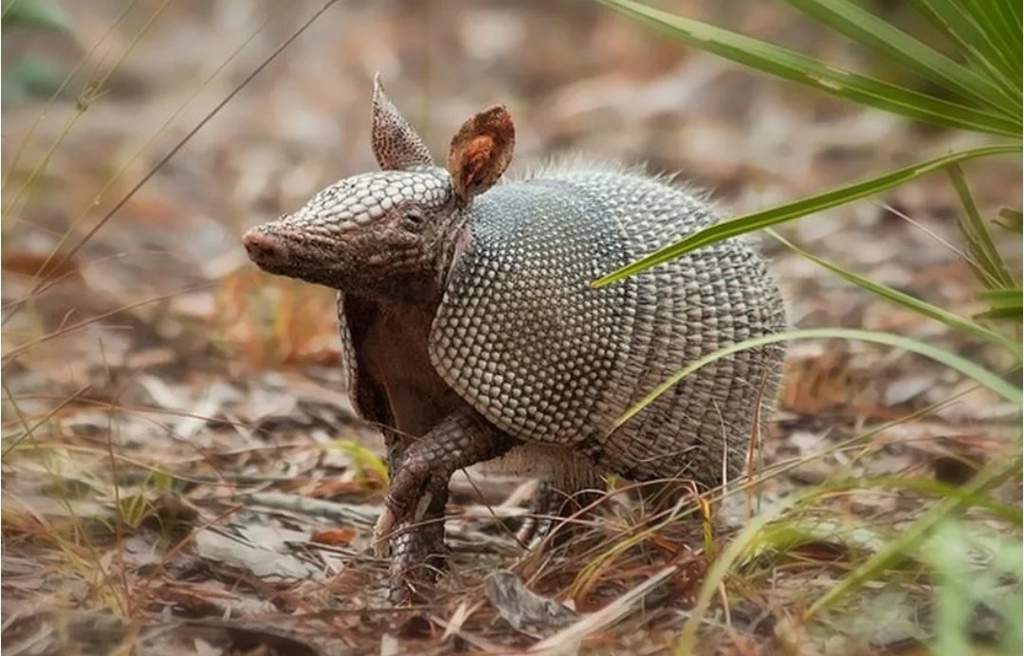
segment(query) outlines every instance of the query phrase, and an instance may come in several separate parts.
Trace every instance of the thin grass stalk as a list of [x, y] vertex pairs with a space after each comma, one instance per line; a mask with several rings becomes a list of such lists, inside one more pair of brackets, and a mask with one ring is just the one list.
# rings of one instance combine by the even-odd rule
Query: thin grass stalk
[[[1005, 288], [1011, 288], [1017, 285], [1006, 264], [995, 245], [974, 201], [962, 170], [954, 163], [945, 167], [964, 208], [964, 215], [960, 222], [961, 229], [968, 242], [970, 250], [979, 263], [991, 277], [995, 279], [999, 285]], [[987, 281], [983, 279], [983, 285]]]
[[951, 328], [965, 332], [1002, 347], [1020, 359], [1022, 345], [997, 332], [989, 329], [969, 319], [917, 298], [911, 295], [872, 280], [810, 253], [791, 242], [769, 228], [767, 232], [777, 240], [802, 257], [834, 273], [845, 280], [882, 298], [913, 311], [923, 316], [940, 322]]
[[165, 0], [151, 16], [132, 40], [118, 59], [95, 84], [90, 84], [79, 98], [76, 111], [67, 122], [58, 137], [46, 152], [41, 160], [15, 194], [11, 201], [5, 204], [3, 208], [3, 214], [7, 214], [13, 211], [24, 194], [46, 167], [56, 150], [62, 143], [77, 122], [94, 102], [104, 93], [103, 88], [114, 73], [127, 59], [130, 54], [155, 23], [171, 0]]
[[13, 348], [9, 351], [3, 354], [2, 359], [5, 365], [21, 354], [43, 343], [60, 337], [112, 316], [150, 304], [170, 299], [182, 294], [199, 290], [209, 287], [214, 283], [207, 283], [200, 285], [192, 286], [167, 294], [149, 298], [133, 303], [128, 304], [78, 322], [69, 326], [63, 326], [37, 339]]
[[4, 459], [26, 439], [33, 436], [36, 431], [48, 422], [65, 407], [75, 401], [91, 388], [91, 384], [87, 384], [66, 398], [53, 408], [31, 427], [27, 425], [14, 397], [6, 383], [2, 383], [3, 389], [23, 426], [23, 433], [17, 436], [10, 445], [5, 447], [0, 455], [0, 462]]
[[58, 269], [77, 254], [108, 221], [168, 162], [217, 114], [294, 41], [306, 31], [310, 26], [338, 0], [328, 0], [250, 73], [221, 101], [209, 112], [163, 157], [130, 189], [128, 193], [93, 226], [82, 239], [57, 261], [54, 267]]
[[38, 288], [35, 284], [40, 276], [45, 275], [51, 262], [78, 226], [85, 218], [91, 209], [99, 204], [104, 194], [128, 171], [131, 166], [167, 129], [173, 122], [195, 99], [240, 53], [252, 40], [264, 30], [270, 18], [268, 18], [240, 44], [189, 94], [185, 101], [178, 105], [151, 136], [125, 161], [113, 175], [109, 177], [90, 203], [85, 206], [73, 220], [34, 275], [30, 283], [35, 292]]
[[[80, 59], [49, 98], [26, 133], [20, 138], [7, 171], [3, 178], [2, 188], [8, 188], [11, 178], [15, 171], [23, 151], [39, 126], [45, 118], [49, 110], [88, 60], [92, 58], [96, 51], [106, 40], [134, 7], [138, 0], [132, 0], [107, 28], [86, 54]], [[18, 0], [13, 0], [7, 8], [5, 12]]]
[[945, 499], [937, 504], [909, 527], [901, 531], [900, 536], [889, 543], [812, 604], [803, 615], [804, 622], [833, 604], [840, 598], [874, 578], [882, 571], [894, 565], [916, 549], [936, 525], [954, 515], [959, 515], [968, 505], [967, 501], [971, 496], [985, 493], [1000, 485], [1019, 473], [1021, 468], [1020, 457], [998, 462], [979, 473], [963, 490], [964, 495]]
[[0, 12], [0, 19], [7, 16], [8, 12], [16, 6], [21, 0], [11, 0]]
[[987, 370], [971, 361], [923, 342], [889, 333], [857, 329], [835, 328], [792, 330], [744, 340], [717, 350], [696, 360], [679, 370], [641, 399], [616, 420], [609, 432], [614, 432], [669, 389], [687, 376], [704, 366], [734, 353], [749, 349], [797, 339], [828, 339], [837, 338], [868, 341], [900, 348], [937, 361], [974, 380], [1012, 403], [1020, 404], [1024, 398], [1021, 389], [1008, 382], [1001, 376]]

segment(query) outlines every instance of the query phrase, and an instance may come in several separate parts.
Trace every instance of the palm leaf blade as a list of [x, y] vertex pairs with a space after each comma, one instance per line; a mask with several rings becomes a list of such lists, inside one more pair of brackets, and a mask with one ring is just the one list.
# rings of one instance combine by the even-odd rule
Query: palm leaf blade
[[654, 26], [671, 36], [701, 49], [756, 69], [793, 81], [808, 85], [827, 93], [908, 117], [945, 126], [1019, 137], [1022, 131], [1020, 118], [945, 100], [869, 77], [843, 70], [797, 52], [760, 40], [694, 20], [661, 11], [631, 0], [596, 0], [617, 11]]
[[903, 292], [846, 269], [802, 249], [779, 235], [772, 232], [774, 237], [799, 255], [831, 271], [845, 280], [887, 300], [922, 315], [938, 321], [954, 329], [963, 331], [990, 342], [996, 343], [1019, 355], [1020, 345], [1000, 334], [962, 316]]
[[1001, 154], [1020, 153], [1020, 145], [1010, 144], [981, 147], [957, 152], [897, 170], [865, 181], [834, 189], [809, 197], [714, 224], [643, 258], [602, 277], [592, 283], [593, 287], [599, 287], [665, 262], [712, 243], [809, 215], [816, 212], [834, 207], [887, 190], [947, 165], [979, 157]]
[[1006, 381], [1002, 377], [967, 359], [921, 341], [886, 332], [858, 329], [836, 328], [819, 328], [786, 331], [748, 339], [717, 350], [696, 360], [679, 370], [655, 388], [617, 419], [610, 432], [614, 431], [623, 425], [684, 378], [706, 365], [732, 354], [745, 350], [782, 342], [803, 339], [844, 339], [866, 341], [896, 347], [935, 360], [967, 376], [1012, 403], [1020, 404], [1024, 398], [1021, 389]]
[[1016, 65], [998, 49], [982, 28], [963, 6], [951, 0], [915, 0], [918, 10], [927, 17], [960, 46], [975, 65], [988, 73], [993, 80], [999, 83], [1008, 95], [1018, 101], [1021, 95], [1020, 76], [1015, 73]]
[[1012, 98], [1005, 96], [1003, 90], [988, 79], [937, 51], [849, 0], [787, 0], [791, 5], [857, 42], [886, 55], [893, 61], [938, 84], [966, 98], [988, 103], [1005, 114], [1017, 116]]

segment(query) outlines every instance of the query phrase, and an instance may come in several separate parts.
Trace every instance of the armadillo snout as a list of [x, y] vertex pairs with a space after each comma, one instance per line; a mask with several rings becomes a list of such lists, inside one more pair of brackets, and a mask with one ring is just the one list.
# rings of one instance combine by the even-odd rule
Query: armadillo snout
[[244, 245], [251, 260], [262, 268], [273, 272], [279, 271], [288, 264], [289, 255], [287, 246], [282, 238], [254, 229], [247, 232], [243, 238]]

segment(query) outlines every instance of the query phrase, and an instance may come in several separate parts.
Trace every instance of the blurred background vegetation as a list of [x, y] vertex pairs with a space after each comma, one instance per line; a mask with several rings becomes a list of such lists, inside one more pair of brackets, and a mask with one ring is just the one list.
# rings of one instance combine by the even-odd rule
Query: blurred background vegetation
[[[695, 634], [707, 653], [1020, 652], [1020, 6], [1000, 1], [735, 2], [688, 0], [655, 3], [502, 1], [336, 2], [165, 162], [161, 160], [323, 3], [231, 0], [3, 0], [3, 493], [5, 637], [23, 641], [61, 611], [106, 612], [125, 624], [151, 621], [161, 613], [265, 621], [277, 612], [380, 605], [372, 593], [380, 566], [340, 563], [315, 589], [251, 584], [217, 572], [202, 584], [239, 596], [204, 607], [174, 568], [181, 554], [220, 564], [194, 536], [258, 485], [331, 500], [380, 502], [379, 442], [351, 416], [338, 373], [339, 356], [331, 292], [265, 276], [250, 266], [237, 240], [247, 227], [278, 217], [336, 179], [376, 167], [368, 145], [370, 80], [376, 70], [438, 157], [462, 119], [494, 101], [508, 105], [517, 124], [516, 170], [574, 153], [671, 172], [712, 195], [733, 234], [815, 212], [779, 227], [786, 241], [759, 234], [789, 300], [793, 327], [863, 329], [921, 343], [980, 370], [979, 376], [887, 346], [846, 340], [794, 341], [778, 418], [765, 428], [760, 487], [709, 496], [711, 510], [656, 523], [612, 508], [592, 529], [602, 546], [584, 553], [561, 551], [532, 575], [531, 588], [589, 612], [609, 603], [664, 562], [695, 564], [693, 580], [676, 575], [662, 613], [602, 628], [597, 645], [691, 650]], [[466, 629], [503, 644], [526, 644], [479, 609]], [[440, 616], [483, 594], [454, 573]], [[984, 147], [1001, 153], [918, 171], [915, 165]], [[138, 542], [161, 563], [156, 573], [137, 557]], [[509, 565], [499, 548], [479, 569]], [[355, 641], [381, 632], [346, 626]], [[267, 519], [234, 513], [240, 527]], [[180, 520], [182, 504], [202, 519]], [[829, 63], [822, 67], [778, 47]]]

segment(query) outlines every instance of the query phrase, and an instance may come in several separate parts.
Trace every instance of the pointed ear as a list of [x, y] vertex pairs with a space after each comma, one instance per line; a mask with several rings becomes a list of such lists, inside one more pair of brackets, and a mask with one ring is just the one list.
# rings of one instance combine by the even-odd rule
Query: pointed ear
[[468, 204], [472, 197], [490, 188], [498, 179], [511, 161], [515, 139], [514, 127], [510, 116], [505, 106], [495, 106], [478, 114], [466, 121], [452, 140], [447, 166], [457, 198], [462, 205]]
[[428, 149], [424, 142], [385, 95], [378, 72], [374, 77], [373, 108], [371, 139], [375, 156], [381, 168], [385, 170], [395, 170], [406, 169], [418, 166], [432, 166], [433, 162]]

